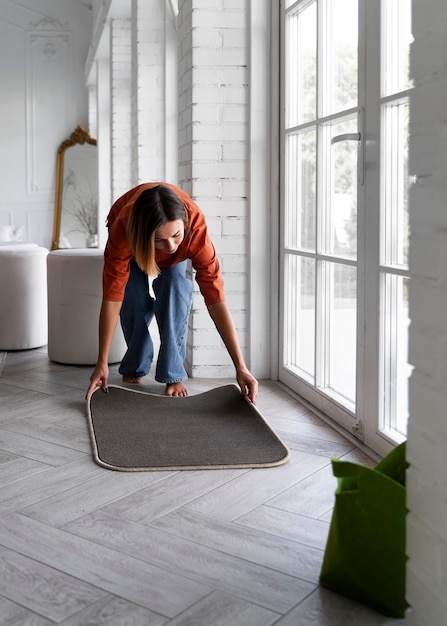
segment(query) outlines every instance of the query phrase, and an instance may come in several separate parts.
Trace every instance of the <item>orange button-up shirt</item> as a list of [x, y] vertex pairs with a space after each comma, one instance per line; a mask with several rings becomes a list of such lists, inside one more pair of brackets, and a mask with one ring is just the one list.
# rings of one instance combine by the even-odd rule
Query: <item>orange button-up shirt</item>
[[107, 218], [107, 224], [109, 233], [104, 255], [103, 288], [103, 299], [113, 301], [122, 301], [130, 271], [130, 261], [134, 258], [127, 238], [127, 224], [130, 212], [138, 196], [144, 191], [162, 184], [170, 188], [184, 204], [188, 215], [189, 231], [177, 250], [174, 254], [168, 254], [160, 250], [155, 250], [155, 259], [160, 268], [170, 267], [187, 259], [191, 259], [192, 265], [196, 273], [196, 279], [207, 306], [225, 301], [223, 280], [217, 255], [213, 244], [208, 234], [204, 215], [199, 208], [184, 191], [168, 183], [153, 183], [142, 184], [129, 191], [118, 199], [113, 205]]

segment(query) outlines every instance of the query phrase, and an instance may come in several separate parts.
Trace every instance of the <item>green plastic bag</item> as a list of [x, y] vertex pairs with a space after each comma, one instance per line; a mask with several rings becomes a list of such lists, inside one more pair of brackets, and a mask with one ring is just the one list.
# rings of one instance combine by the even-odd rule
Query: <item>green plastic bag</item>
[[335, 503], [320, 575], [321, 585], [363, 603], [388, 616], [403, 617], [408, 604], [405, 599], [405, 526], [406, 506], [405, 471], [407, 467], [404, 442], [391, 451], [376, 467], [372, 468], [332, 458], [333, 475], [338, 478], [338, 487], [335, 493]]

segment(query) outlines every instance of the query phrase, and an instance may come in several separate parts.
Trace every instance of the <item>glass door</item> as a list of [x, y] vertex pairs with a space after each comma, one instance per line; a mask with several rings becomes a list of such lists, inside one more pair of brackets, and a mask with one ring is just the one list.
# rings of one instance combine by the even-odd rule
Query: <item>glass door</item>
[[282, 270], [283, 289], [281, 379], [318, 406], [330, 400], [339, 420], [350, 427], [356, 406], [357, 262], [357, 205], [358, 163], [360, 148], [358, 93], [358, 0], [338, 0], [335, 12], [332, 0], [289, 3], [285, 11], [284, 29], [286, 56], [283, 150], [284, 160]]
[[410, 38], [410, 0], [285, 0], [282, 13], [283, 100], [281, 126], [281, 311], [279, 380], [382, 454], [406, 433], [407, 407], [406, 399], [408, 372], [406, 346], [408, 324], [407, 297], [408, 272], [407, 165], [408, 113], [408, 49]]

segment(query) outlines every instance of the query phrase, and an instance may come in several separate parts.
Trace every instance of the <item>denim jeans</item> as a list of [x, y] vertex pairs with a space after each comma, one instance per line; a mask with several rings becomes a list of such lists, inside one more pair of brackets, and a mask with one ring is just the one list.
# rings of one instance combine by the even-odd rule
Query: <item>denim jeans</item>
[[148, 327], [154, 315], [156, 319], [160, 335], [160, 347], [156, 366], [155, 379], [162, 383], [172, 383], [187, 379], [187, 374], [183, 365], [186, 353], [187, 328], [193, 293], [193, 283], [185, 276], [186, 260], [170, 268], [162, 268], [160, 275], [152, 282], [155, 299], [150, 296], [147, 275], [141, 271], [135, 262], [131, 261], [129, 278], [126, 288], [120, 315], [121, 324], [127, 345], [127, 350], [118, 369], [121, 374], [130, 377], [142, 377], [149, 372], [154, 356], [154, 346]]

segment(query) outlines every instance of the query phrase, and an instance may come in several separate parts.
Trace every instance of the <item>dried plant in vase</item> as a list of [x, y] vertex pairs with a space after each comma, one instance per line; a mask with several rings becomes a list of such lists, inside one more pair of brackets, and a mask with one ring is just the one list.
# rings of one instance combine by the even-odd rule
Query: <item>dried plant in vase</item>
[[70, 232], [81, 232], [87, 235], [86, 244], [87, 247], [97, 247], [98, 243], [98, 203], [97, 196], [91, 192], [82, 194], [79, 190], [73, 190], [69, 203], [66, 209], [67, 214], [73, 218], [73, 227]]

